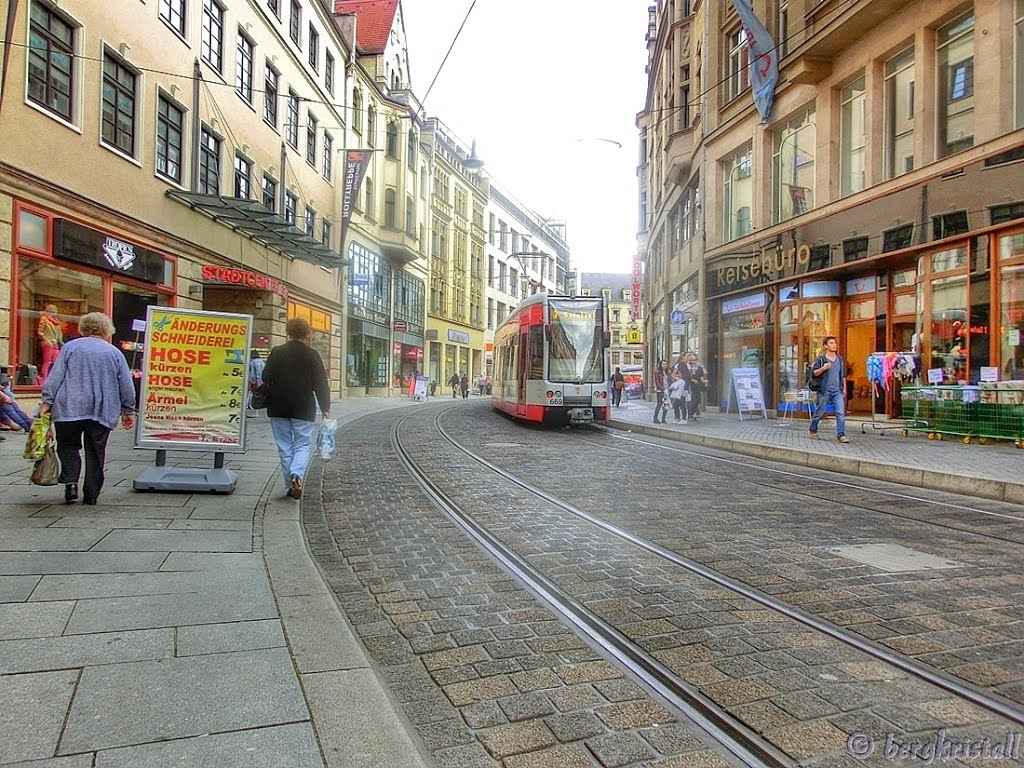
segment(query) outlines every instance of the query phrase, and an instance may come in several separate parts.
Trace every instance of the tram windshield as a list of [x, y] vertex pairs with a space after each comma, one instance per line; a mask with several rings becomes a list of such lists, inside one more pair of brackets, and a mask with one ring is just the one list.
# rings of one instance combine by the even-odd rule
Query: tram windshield
[[588, 383], [601, 383], [605, 382], [603, 336], [603, 303], [601, 299], [587, 300], [562, 300], [550, 299], [549, 304], [550, 331], [548, 379], [555, 382]]

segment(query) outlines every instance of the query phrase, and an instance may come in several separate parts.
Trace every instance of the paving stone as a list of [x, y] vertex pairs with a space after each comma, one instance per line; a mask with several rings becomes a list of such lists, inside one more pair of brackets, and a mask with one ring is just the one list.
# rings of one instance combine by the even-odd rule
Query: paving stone
[[551, 768], [555, 766], [559, 768], [590, 768], [594, 765], [588, 752], [578, 745], [561, 745], [551, 749], [507, 757], [503, 762], [504, 768]]
[[243, 765], [247, 768], [313, 768], [324, 765], [313, 730], [308, 722], [203, 736], [101, 751], [97, 753], [95, 768], [141, 768], [179, 765], [191, 768], [226, 768]]
[[461, 713], [469, 727], [477, 730], [507, 723], [508, 721], [504, 713], [496, 701], [489, 700], [462, 707]]
[[791, 756], [802, 759], [847, 748], [847, 734], [825, 721], [819, 721], [808, 723], [800, 723], [768, 731], [764, 734], [767, 739]]
[[642, 700], [613, 704], [598, 708], [595, 713], [611, 728], [618, 731], [643, 728], [675, 722], [675, 718], [659, 704], [651, 700]]
[[504, 758], [515, 755], [547, 748], [552, 746], [556, 743], [553, 734], [542, 722], [536, 721], [517, 723], [499, 726], [482, 733], [478, 737], [489, 753], [496, 758]]
[[622, 675], [613, 665], [605, 661], [593, 661], [565, 667], [557, 667], [555, 671], [566, 685], [570, 685], [618, 678]]
[[86, 668], [78, 687], [59, 752], [65, 754], [201, 735], [213, 731], [241, 730], [307, 719], [309, 715], [287, 651], [283, 649], [265, 650], [130, 663]]
[[731, 768], [732, 764], [725, 759], [707, 750], [703, 750], [672, 757], [656, 763], [657, 768]]
[[420, 724], [417, 730], [429, 750], [445, 749], [450, 747], [472, 743], [474, 739], [472, 732], [467, 728], [465, 722], [460, 718], [454, 718], [437, 721], [425, 722]]
[[693, 733], [678, 723], [667, 723], [642, 731], [643, 736], [654, 749], [662, 755], [674, 755], [701, 749], [703, 745], [699, 738]]
[[487, 678], [483, 678], [462, 683], [454, 683], [443, 687], [444, 692], [454, 706], [459, 707], [489, 699], [497, 699], [517, 693], [516, 687], [508, 677], [503, 675]]
[[593, 713], [585, 711], [576, 711], [554, 715], [547, 718], [545, 722], [560, 742], [566, 742], [586, 739], [606, 732], [601, 722]]
[[587, 746], [605, 768], [615, 768], [640, 761], [653, 758], [654, 754], [646, 743], [633, 733], [616, 733], [591, 738], [585, 742]]
[[10, 640], [26, 638], [59, 636], [64, 630], [74, 607], [74, 603], [65, 601], [63, 602], [33, 603], [8, 603], [0, 604], [0, 640]]
[[19, 675], [0, 675], [0, 764], [52, 757], [55, 753], [78, 676], [77, 669]]
[[0, 575], [108, 573], [132, 573], [157, 570], [164, 561], [167, 553], [121, 553], [117, 552], [105, 553], [83, 552], [0, 552]]
[[29, 639], [0, 641], [0, 674], [16, 674], [96, 665], [168, 658], [174, 655], [174, 638], [172, 629], [129, 632], [113, 632], [88, 635], [53, 637], [36, 637]]
[[810, 720], [828, 716], [837, 712], [836, 707], [809, 691], [794, 693], [784, 693], [772, 698], [772, 702], [780, 708], [791, 714], [799, 720]]
[[33, 575], [25, 575], [23, 576], [0, 576], [0, 603], [9, 602], [22, 602], [27, 600], [40, 581], [40, 577]]
[[546, 689], [559, 688], [562, 684], [561, 680], [551, 669], [542, 668], [511, 674], [510, 678], [517, 688], [524, 693]]
[[547, 692], [548, 697], [560, 711], [565, 712], [588, 708], [603, 703], [605, 699], [592, 686], [585, 684], [567, 687]]
[[468, 665], [490, 660], [482, 645], [478, 645], [461, 648], [456, 648], [423, 655], [421, 660], [427, 670], [433, 671]]
[[554, 708], [549, 699], [541, 693], [531, 693], [506, 697], [498, 700], [499, 705], [510, 722], [514, 722], [543, 717], [554, 713]]
[[185, 626], [177, 628], [177, 656], [183, 656], [253, 650], [280, 647], [284, 647], [286, 643], [279, 619]]
[[129, 552], [154, 551], [169, 552], [250, 552], [252, 548], [252, 536], [247, 532], [201, 531], [159, 531], [137, 530], [114, 530], [107, 535], [94, 547], [94, 551]]
[[631, 680], [625, 678], [621, 678], [616, 680], [607, 680], [594, 683], [594, 688], [600, 692], [608, 701], [615, 702], [629, 701], [648, 698], [646, 692]]
[[84, 528], [80, 529], [58, 528], [37, 529], [33, 528], [14, 528], [6, 527], [0, 539], [0, 551], [9, 552], [83, 552], [92, 548], [111, 532], [108, 528]]
[[93, 768], [93, 758], [92, 754], [86, 754], [73, 756], [54, 758], [13, 763], [4, 763], [4, 768]]
[[494, 768], [494, 761], [480, 743], [471, 743], [437, 751], [432, 754], [439, 768]]

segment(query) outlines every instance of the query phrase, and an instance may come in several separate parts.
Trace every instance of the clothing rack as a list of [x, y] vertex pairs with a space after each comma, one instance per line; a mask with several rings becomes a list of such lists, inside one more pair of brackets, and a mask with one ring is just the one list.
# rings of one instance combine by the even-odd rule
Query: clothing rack
[[861, 433], [866, 435], [866, 429], [869, 425], [873, 430], [880, 432], [891, 429], [904, 430], [915, 425], [914, 420], [905, 420], [901, 418], [891, 419], [886, 413], [884, 420], [878, 420], [878, 398], [882, 398], [884, 410], [885, 393], [891, 389], [898, 394], [900, 386], [904, 381], [911, 382], [920, 372], [920, 356], [912, 350], [875, 352], [868, 355], [865, 363], [871, 392], [871, 423], [861, 423]]

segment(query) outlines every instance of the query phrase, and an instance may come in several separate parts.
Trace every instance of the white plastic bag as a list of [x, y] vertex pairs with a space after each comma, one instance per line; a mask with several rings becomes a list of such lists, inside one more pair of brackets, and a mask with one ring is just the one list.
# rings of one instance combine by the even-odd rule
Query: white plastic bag
[[323, 420], [316, 445], [322, 459], [326, 461], [332, 458], [335, 448], [335, 439], [337, 426], [337, 422], [334, 418]]

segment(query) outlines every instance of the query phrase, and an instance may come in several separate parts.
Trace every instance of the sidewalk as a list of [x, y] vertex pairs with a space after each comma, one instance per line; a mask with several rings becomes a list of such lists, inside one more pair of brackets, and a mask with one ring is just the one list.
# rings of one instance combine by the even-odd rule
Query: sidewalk
[[869, 419], [847, 418], [848, 444], [841, 444], [836, 440], [834, 419], [825, 419], [819, 431], [820, 440], [809, 439], [807, 417], [785, 420], [744, 417], [742, 422], [737, 414], [702, 413], [700, 421], [674, 425], [670, 412], [666, 424], [653, 424], [654, 403], [634, 400], [614, 408], [608, 426], [672, 439], [682, 442], [780, 462], [973, 496], [1024, 504], [1024, 452], [1009, 442], [963, 445], [959, 440], [928, 440], [926, 435], [912, 432], [904, 438], [899, 429], [876, 430]]
[[[97, 506], [63, 505], [63, 486], [41, 488], [28, 484], [30, 465], [21, 458], [25, 436], [11, 432], [0, 446], [0, 764], [6, 768], [164, 768], [175, 764], [195, 768], [329, 768], [372, 765], [412, 768], [428, 762], [354, 636], [307, 550], [299, 520], [299, 505], [285, 497], [268, 419], [249, 420], [249, 452], [227, 455], [226, 466], [239, 474], [238, 487], [228, 496], [132, 492], [131, 481], [154, 461], [153, 451], [133, 450], [129, 433], [116, 430], [109, 445], [106, 485]], [[331, 412], [343, 423], [379, 409], [409, 405], [408, 399], [343, 400]], [[167, 464], [211, 467], [213, 455], [172, 452]]]

